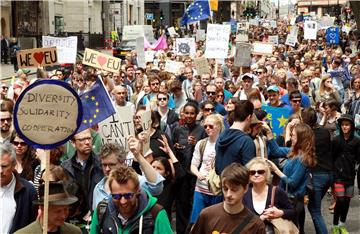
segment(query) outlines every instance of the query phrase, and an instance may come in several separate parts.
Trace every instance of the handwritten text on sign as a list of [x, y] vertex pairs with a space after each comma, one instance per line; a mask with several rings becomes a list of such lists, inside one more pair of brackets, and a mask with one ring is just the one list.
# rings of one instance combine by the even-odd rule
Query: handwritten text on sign
[[131, 110], [129, 106], [125, 106], [123, 107], [117, 107], [117, 113], [111, 116], [105, 120], [99, 123], [100, 130], [99, 132], [102, 138], [103, 144], [108, 143], [113, 143], [118, 144], [123, 147], [126, 152], [130, 151], [128, 149], [127, 137], [130, 135], [135, 135], [133, 120], [133, 116]]
[[47, 36], [42, 36], [42, 45], [44, 48], [56, 46], [57, 47], [58, 59], [59, 63], [75, 63], [76, 61], [77, 45], [77, 37], [75, 36], [68, 37], [64, 38]]
[[97, 51], [86, 48], [85, 51], [82, 63], [85, 65], [88, 65], [97, 68], [105, 70], [111, 72], [119, 72], [121, 65], [121, 59], [101, 53]]
[[51, 47], [47, 48], [39, 48], [26, 50], [22, 50], [18, 51], [17, 56], [17, 60], [19, 68], [36, 67], [52, 66], [53, 65], [58, 64], [57, 54], [56, 47]]
[[231, 27], [230, 25], [229, 25], [208, 24], [207, 29], [206, 44], [205, 57], [208, 58], [226, 58], [228, 54], [228, 48], [229, 50], [228, 44]]
[[30, 90], [26, 92], [24, 96], [19, 100], [15, 113], [19, 129], [24, 136], [33, 142], [42, 145], [55, 144], [56, 142], [60, 142], [76, 131], [79, 117], [79, 101], [77, 95], [71, 92], [71, 88], [67, 89], [60, 85], [50, 83], [50, 84], [37, 85]]

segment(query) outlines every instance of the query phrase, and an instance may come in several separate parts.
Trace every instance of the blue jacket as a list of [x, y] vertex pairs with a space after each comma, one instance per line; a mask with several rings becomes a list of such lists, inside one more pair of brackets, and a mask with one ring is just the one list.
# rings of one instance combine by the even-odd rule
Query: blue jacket
[[221, 133], [216, 143], [215, 148], [216, 152], [215, 167], [216, 172], [219, 176], [224, 168], [234, 162], [240, 163], [244, 165], [250, 161], [250, 160], [256, 156], [256, 148], [254, 143], [251, 137], [247, 134], [238, 129], [234, 129], [230, 128]]
[[280, 185], [282, 189], [286, 191], [286, 183], [288, 187], [288, 194], [290, 197], [299, 198], [303, 197], [305, 195], [307, 178], [309, 171], [307, 167], [301, 162], [301, 160], [300, 156], [295, 156], [297, 157], [290, 158], [287, 160], [284, 166], [283, 172], [286, 176], [285, 177], [281, 177], [281, 183]]

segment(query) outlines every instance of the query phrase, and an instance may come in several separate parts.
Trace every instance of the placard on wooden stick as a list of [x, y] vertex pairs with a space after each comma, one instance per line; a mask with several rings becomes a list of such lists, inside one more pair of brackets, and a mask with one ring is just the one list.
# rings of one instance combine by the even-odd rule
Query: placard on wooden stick
[[62, 145], [72, 138], [81, 124], [82, 116], [82, 106], [80, 98], [70, 85], [65, 82], [56, 80], [42, 80], [34, 83], [27, 87], [20, 95], [15, 105], [14, 112], [14, 126], [21, 139], [22, 139], [28, 144], [36, 148], [46, 149], [45, 193], [44, 198], [43, 233], [47, 233], [48, 229], [48, 212], [49, 190], [49, 167], [50, 149]]

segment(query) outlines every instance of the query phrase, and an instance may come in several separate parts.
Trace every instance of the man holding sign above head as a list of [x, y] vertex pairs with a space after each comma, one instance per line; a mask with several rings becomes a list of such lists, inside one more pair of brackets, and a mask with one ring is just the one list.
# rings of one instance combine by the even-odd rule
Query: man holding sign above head
[[81, 223], [85, 223], [89, 217], [85, 216], [90, 214], [91, 206], [92, 208], [93, 191], [96, 185], [103, 177], [103, 172], [97, 155], [92, 152], [92, 135], [90, 129], [87, 129], [74, 135], [71, 141], [76, 150], [75, 154], [72, 158], [68, 159], [62, 163], [62, 167], [63, 167], [71, 182], [75, 182], [78, 186], [77, 194], [81, 194], [85, 200], [79, 201], [79, 214], [75, 218], [75, 222]]
[[[72, 196], [68, 195], [63, 186], [62, 182], [50, 182], [49, 186], [49, 190], [48, 225], [48, 233], [66, 234], [68, 233], [77, 234], [81, 234], [81, 229], [73, 225], [64, 221], [68, 218], [69, 213], [70, 205], [76, 202], [79, 198]], [[39, 187], [40, 199], [33, 203], [39, 205], [41, 212], [39, 216], [40, 218], [22, 229], [16, 232], [16, 234], [42, 233], [43, 225], [44, 203], [44, 192], [45, 188], [44, 184]]]

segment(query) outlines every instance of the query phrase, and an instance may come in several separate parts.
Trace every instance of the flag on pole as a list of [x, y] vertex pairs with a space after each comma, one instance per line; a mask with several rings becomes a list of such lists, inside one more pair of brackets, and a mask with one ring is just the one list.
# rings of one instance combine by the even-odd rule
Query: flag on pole
[[194, 2], [190, 4], [188, 8], [186, 10], [181, 20], [181, 25], [184, 25], [202, 20], [207, 19], [210, 17], [210, 5], [208, 0], [195, 0]]
[[91, 127], [100, 122], [106, 119], [110, 116], [117, 112], [106, 90], [102, 81], [98, 78], [95, 83], [90, 90], [79, 96], [81, 100], [83, 109], [83, 116], [81, 125], [77, 131], [80, 132]]

